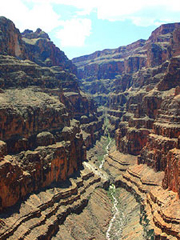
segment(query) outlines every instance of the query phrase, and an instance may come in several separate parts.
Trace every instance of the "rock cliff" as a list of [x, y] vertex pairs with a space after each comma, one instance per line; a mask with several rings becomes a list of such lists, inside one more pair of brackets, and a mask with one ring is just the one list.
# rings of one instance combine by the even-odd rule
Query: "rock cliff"
[[62, 70], [64, 69], [68, 70], [68, 71], [76, 74], [76, 68], [72, 63], [60, 49], [56, 47], [52, 41], [50, 39], [47, 33], [46, 33], [40, 29], [38, 29], [34, 32], [30, 30], [25, 30], [22, 34], [22, 40], [25, 46], [24, 54], [25, 58], [26, 58], [38, 64], [38, 65], [51, 67], [52, 66], [59, 66]]
[[180, 90], [179, 74], [180, 64], [179, 60], [180, 42], [180, 23], [166, 24], [154, 30], [148, 40], [140, 40], [130, 45], [110, 50], [106, 50], [94, 53], [90, 55], [77, 58], [72, 61], [77, 65], [79, 81], [83, 89], [92, 95], [99, 105], [104, 105], [104, 111], [109, 122], [107, 127], [111, 135], [115, 136], [116, 144], [116, 148], [120, 153], [118, 157], [110, 156], [104, 166], [105, 170], [111, 174], [113, 179], [120, 177], [118, 184], [130, 191], [139, 199], [147, 215], [150, 215], [149, 221], [154, 233], [154, 239], [180, 239], [179, 214], [175, 209], [180, 209], [180, 204], [179, 200], [180, 194], [180, 177], [179, 168], [180, 164], [179, 151], [180, 121], [179, 106]]
[[[77, 75], [80, 80], [79, 82], [83, 90], [93, 95], [96, 100], [101, 103], [104, 98], [108, 101], [107, 96], [112, 92], [123, 92], [133, 86], [138, 87], [148, 83], [146, 82], [153, 73], [154, 76], [156, 69], [151, 74], [151, 69], [156, 68], [179, 54], [179, 30], [180, 24], [177, 23], [173, 24], [169, 24], [163, 25], [156, 29], [151, 35], [148, 40], [139, 40], [129, 45], [113, 49], [107, 49], [102, 51], [98, 51], [92, 54], [76, 58], [72, 60], [77, 67]], [[163, 69], [159, 70], [159, 73], [163, 73], [165, 70], [164, 66]], [[137, 77], [134, 76], [137, 72], [142, 75]], [[158, 81], [158, 79], [153, 79], [154, 81]]]
[[[76, 68], [63, 52], [52, 43], [46, 33], [39, 29], [35, 32], [27, 30], [21, 35], [19, 31], [11, 21], [1, 16], [0, 21], [1, 38], [0, 73], [0, 163], [0, 210], [14, 205], [20, 200], [25, 199], [29, 194], [51, 185], [52, 183], [64, 181], [82, 166], [82, 162], [86, 159], [86, 148], [90, 147], [96, 140], [99, 136], [102, 128], [103, 120], [97, 116], [96, 109], [92, 101], [87, 99], [86, 95], [80, 91], [76, 76], [72, 73], [76, 72]], [[87, 134], [90, 139], [83, 138]], [[92, 129], [88, 126], [92, 124]]]

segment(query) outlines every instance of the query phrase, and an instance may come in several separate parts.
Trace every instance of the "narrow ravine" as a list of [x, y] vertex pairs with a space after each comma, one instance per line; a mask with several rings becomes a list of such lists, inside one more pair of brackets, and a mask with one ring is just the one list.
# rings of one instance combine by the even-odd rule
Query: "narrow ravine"
[[[106, 153], [103, 157], [103, 159], [100, 165], [99, 166], [99, 167], [101, 170], [105, 161], [105, 159], [108, 155], [110, 145], [112, 141], [110, 137], [110, 140], [106, 147]], [[109, 136], [108, 137], [109, 139]]]
[[[125, 220], [125, 217], [123, 212], [120, 212], [118, 207], [119, 203], [116, 197], [116, 189], [114, 184], [111, 184], [109, 188], [110, 195], [112, 199], [113, 204], [112, 211], [113, 212], [113, 216], [109, 224], [109, 226], [106, 233], [106, 239], [109, 240], [116, 240], [120, 239], [120, 238], [122, 234], [122, 227]], [[106, 158], [108, 156], [110, 145], [112, 141], [110, 137], [110, 140], [106, 147], [106, 153], [103, 157], [103, 159], [99, 167], [101, 170], [103, 166]], [[109, 136], [108, 137], [109, 139]]]
[[[154, 239], [147, 237], [146, 228], [147, 223], [142, 221], [142, 215], [143, 213], [141, 209], [140, 203], [138, 202], [133, 194], [122, 187], [115, 187], [115, 178], [121, 174], [115, 160], [115, 165], [113, 165], [113, 158], [117, 156], [117, 151], [115, 149], [114, 142], [107, 133], [106, 136], [102, 137], [100, 141], [97, 142], [93, 149], [89, 150], [88, 155], [90, 161], [84, 162], [85, 166], [93, 171], [95, 175], [99, 175], [102, 179], [103, 187], [106, 186], [106, 193], [111, 203], [109, 207], [110, 213], [105, 230], [103, 233], [105, 237], [102, 239], [113, 240], [128, 240], [130, 239], [137, 240]], [[125, 160], [129, 161], [129, 157], [120, 155], [118, 155], [119, 159], [125, 157], [124, 162]], [[111, 180], [111, 186], [108, 185]], [[101, 238], [96, 238], [99, 240]]]
[[108, 229], [106, 233], [106, 239], [109, 240], [114, 240], [118, 239], [119, 240], [122, 235], [122, 227], [124, 223], [125, 219], [124, 213], [120, 211], [119, 210], [118, 205], [119, 203], [116, 197], [116, 189], [114, 184], [113, 183], [110, 187], [110, 191], [113, 202], [113, 206], [112, 211], [114, 215], [113, 216], [110, 222]]

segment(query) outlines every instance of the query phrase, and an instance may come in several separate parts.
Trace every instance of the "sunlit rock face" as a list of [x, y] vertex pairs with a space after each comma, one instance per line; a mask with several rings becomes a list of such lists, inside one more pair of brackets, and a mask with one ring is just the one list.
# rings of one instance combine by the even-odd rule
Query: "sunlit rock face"
[[148, 217], [148, 221], [151, 229], [148, 234], [156, 239], [179, 239], [180, 235], [179, 228], [180, 224], [179, 219], [179, 212], [180, 204], [179, 200], [180, 194], [180, 185], [179, 181], [180, 177], [179, 167], [180, 163], [179, 147], [180, 125], [179, 99], [180, 97], [180, 70], [180, 56], [180, 23], [166, 24], [154, 30], [148, 40], [140, 40], [127, 46], [102, 51], [98, 51], [90, 55], [80, 57], [73, 60], [77, 67], [79, 82], [84, 90], [88, 92], [95, 100], [100, 105], [105, 106], [104, 110], [109, 121], [107, 127], [111, 136], [115, 136], [116, 146], [116, 151], [110, 154], [105, 162], [104, 167], [111, 177], [116, 179], [116, 185], [123, 187], [134, 194], [141, 203]]
[[1, 54], [10, 55], [18, 57], [22, 57], [24, 52], [24, 47], [22, 41], [21, 35], [18, 29], [17, 29], [12, 21], [10, 21], [4, 17], [0, 17], [0, 43], [1, 47], [0, 52]]
[[129, 45], [113, 49], [107, 49], [102, 51], [98, 51], [92, 54], [76, 58], [71, 61], [77, 66], [77, 76], [78, 76], [80, 85], [84, 91], [90, 93], [98, 103], [103, 104], [108, 101], [108, 97], [112, 92], [116, 93], [123, 92], [131, 87], [141, 87], [145, 85], [154, 85], [159, 82], [160, 78], [167, 68], [170, 59], [179, 55], [179, 31], [180, 23], [175, 23], [173, 24], [166, 24], [161, 26], [154, 31], [152, 33], [148, 40], [139, 40]]
[[[21, 199], [25, 198], [28, 194], [48, 186], [54, 182], [60, 182], [65, 180], [82, 166], [82, 162], [86, 159], [86, 148], [94, 144], [102, 132], [102, 119], [98, 118], [93, 101], [87, 99], [86, 95], [80, 91], [75, 74], [76, 70], [75, 66], [65, 55], [65, 54], [52, 43], [48, 35], [40, 29], [35, 32], [26, 30], [22, 35], [11, 20], [1, 17], [0, 22], [1, 35], [0, 40], [1, 47], [0, 64], [0, 161], [1, 180], [0, 203], [1, 210], [14, 204]], [[88, 121], [83, 122], [83, 115]], [[89, 142], [84, 137], [87, 133]], [[91, 123], [94, 128], [89, 128]]]
[[62, 51], [54, 45], [54, 44], [50, 39], [47, 33], [46, 33], [42, 30], [38, 28], [35, 32], [34, 32], [30, 30], [25, 30], [22, 34], [22, 40], [25, 46], [25, 54], [24, 52], [25, 57], [34, 62], [42, 66], [46, 66], [48, 67], [55, 66], [59, 66], [62, 70], [65, 69], [69, 71], [69, 72], [76, 73], [76, 67], [72, 63], [66, 56], [63, 51]]
[[138, 156], [138, 163], [147, 164], [157, 171], [166, 171], [167, 163], [167, 155], [171, 149], [178, 148], [179, 126], [179, 83], [180, 65], [179, 57], [180, 23], [164, 24], [153, 31], [148, 40], [140, 40], [127, 46], [116, 48], [118, 49], [107, 49], [102, 51], [98, 51], [92, 54], [73, 59], [73, 63], [77, 65], [79, 81], [84, 90], [91, 94], [99, 104], [105, 104], [107, 108], [107, 116], [110, 122], [110, 129], [112, 136], [115, 135], [117, 149], [121, 152]]

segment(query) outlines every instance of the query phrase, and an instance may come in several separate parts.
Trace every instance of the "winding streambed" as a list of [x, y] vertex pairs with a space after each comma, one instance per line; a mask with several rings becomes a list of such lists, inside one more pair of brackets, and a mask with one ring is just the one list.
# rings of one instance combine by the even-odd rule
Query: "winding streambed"
[[[110, 193], [112, 198], [113, 204], [112, 210], [113, 214], [113, 216], [110, 222], [108, 229], [106, 233], [106, 239], [109, 240], [113, 239], [113, 240], [117, 239], [121, 239], [120, 238], [122, 234], [122, 227], [124, 223], [125, 219], [124, 213], [119, 211], [118, 205], [119, 203], [116, 197], [116, 189], [114, 184], [111, 184], [111, 185], [109, 188]], [[106, 154], [105, 154], [101, 163], [99, 167], [101, 170], [102, 168], [106, 158], [108, 155], [110, 145], [112, 140], [110, 138], [110, 140], [106, 147]]]
[[122, 234], [122, 229], [125, 219], [124, 213], [120, 211], [119, 210], [118, 205], [119, 203], [116, 197], [116, 189], [113, 183], [110, 187], [111, 194], [113, 201], [113, 206], [112, 211], [114, 214], [110, 222], [108, 229], [106, 233], [106, 239], [109, 240], [113, 239], [113, 240], [117, 239], [121, 239], [120, 238]]
[[110, 138], [110, 140], [106, 147], [106, 153], [103, 157], [103, 159], [99, 167], [101, 170], [105, 161], [105, 159], [108, 155], [109, 149], [109, 147], [112, 141]]

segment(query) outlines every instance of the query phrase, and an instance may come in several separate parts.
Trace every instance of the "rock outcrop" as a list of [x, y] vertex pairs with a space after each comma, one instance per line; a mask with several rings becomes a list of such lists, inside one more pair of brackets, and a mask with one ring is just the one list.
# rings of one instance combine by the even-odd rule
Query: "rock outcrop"
[[36, 63], [41, 66], [45, 66], [49, 67], [54, 66], [59, 66], [63, 70], [65, 69], [72, 73], [76, 73], [76, 69], [75, 65], [71, 62], [61, 50], [55, 46], [53, 42], [50, 39], [47, 33], [46, 33], [40, 29], [38, 29], [34, 32], [30, 30], [26, 30], [21, 34], [12, 21], [4, 17], [0, 17], [0, 46], [1, 44], [0, 54], [14, 56], [18, 58], [23, 60], [28, 59]]
[[[137, 164], [136, 158], [130, 155], [126, 154], [125, 155], [117, 151], [111, 151], [109, 155], [106, 159], [103, 169], [107, 171], [110, 175], [113, 182], [114, 181], [117, 188], [121, 187], [132, 194], [140, 204], [141, 208], [139, 217], [134, 219], [134, 223], [132, 217], [130, 218], [130, 222], [125, 223], [122, 227], [122, 239], [128, 239], [128, 237], [135, 238], [141, 233], [143, 232], [143, 237], [139, 236], [140, 239], [180, 239], [179, 224], [179, 216], [180, 202], [178, 198], [177, 199], [177, 194], [172, 191], [167, 191], [162, 188], [162, 181], [164, 178], [164, 172], [162, 171], [156, 172], [145, 164]], [[129, 209], [129, 202], [123, 202], [122, 205], [126, 204], [125, 205], [124, 214], [126, 214]], [[139, 227], [136, 232], [132, 231], [132, 228], [136, 229], [137, 225], [137, 222], [139, 222]], [[132, 200], [130, 209], [133, 209], [134, 200]], [[127, 193], [124, 192], [123, 197], [127, 196]]]
[[[47, 34], [39, 29], [35, 32], [30, 31], [26, 31], [21, 35], [19, 31], [11, 21], [1, 16], [0, 21], [1, 36], [2, 42], [0, 60], [0, 166], [0, 189], [0, 210], [13, 206], [19, 201], [25, 199], [27, 195], [46, 187], [50, 186], [52, 183], [64, 181], [82, 166], [82, 162], [86, 159], [86, 148], [90, 147], [98, 138], [102, 130], [103, 120], [97, 116], [96, 109], [92, 101], [87, 99], [86, 95], [80, 91], [76, 77], [73, 73], [77, 69], [72, 63], [50, 40]], [[89, 144], [84, 136], [86, 133], [89, 137]], [[51, 63], [46, 64], [48, 57]], [[88, 120], [83, 121], [84, 117]], [[93, 125], [92, 129], [88, 126]]]
[[[180, 47], [180, 23], [166, 24], [156, 29], [146, 41], [140, 40], [127, 46], [111, 50], [106, 50], [72, 60], [78, 68], [79, 81], [84, 90], [91, 94], [100, 106], [105, 104], [104, 112], [108, 120], [107, 127], [112, 137], [115, 135], [116, 147], [119, 153], [110, 154], [105, 163], [104, 168], [111, 176], [112, 181], [117, 177], [117, 184], [124, 187], [133, 193], [144, 208], [144, 212], [141, 219], [145, 219], [145, 225], [150, 222], [150, 229], [146, 231], [150, 239], [180, 239], [180, 231], [179, 212], [175, 210], [180, 208], [179, 198], [180, 196], [180, 174], [179, 169], [180, 163], [179, 156], [180, 116], [179, 109], [180, 87], [179, 76], [180, 63], [179, 59]], [[103, 111], [101, 106], [98, 111]], [[96, 91], [94, 86], [98, 86]]]
[[21, 35], [18, 29], [17, 29], [12, 21], [10, 21], [4, 17], [0, 17], [0, 46], [1, 46], [0, 50], [0, 54], [10, 55], [15, 56], [21, 58], [23, 55], [24, 48], [23, 45]]
[[[104, 104], [102, 99], [106, 99], [105, 102], [108, 103], [107, 95], [113, 92], [117, 93], [123, 92], [133, 86], [139, 87], [148, 84], [147, 82], [150, 77], [153, 81], [153, 83], [158, 83], [160, 76], [154, 77], [157, 73], [157, 68], [162, 65], [161, 70], [159, 68], [159, 74], [164, 72], [168, 65], [163, 66], [164, 63], [179, 54], [179, 33], [180, 23], [175, 23], [173, 24], [165, 24], [156, 29], [151, 35], [148, 40], [139, 40], [129, 45], [117, 48], [118, 49], [107, 49], [102, 51], [98, 51], [92, 54], [76, 58], [72, 60], [77, 67], [79, 82], [83, 90], [91, 94], [100, 104]], [[137, 72], [142, 76], [135, 76]], [[151, 69], [155, 69], [152, 72]]]
[[25, 46], [25, 50], [24, 54], [25, 58], [30, 60], [36, 63], [41, 66], [45, 66], [49, 67], [54, 66], [58, 66], [62, 69], [61, 70], [65, 69], [69, 71], [69, 72], [76, 73], [76, 67], [72, 63], [60, 49], [56, 47], [52, 41], [50, 39], [47, 33], [38, 28], [38, 29], [34, 32], [30, 30], [25, 30], [22, 34], [22, 40]]
[[[111, 206], [110, 199], [105, 194], [104, 189], [95, 189], [101, 185], [100, 177], [94, 175], [94, 174], [89, 168], [85, 168], [77, 172], [67, 181], [55, 184], [28, 196], [20, 205], [15, 205], [12, 209], [11, 207], [7, 213], [0, 214], [0, 238], [3, 239], [45, 239], [67, 239], [68, 236], [71, 239], [84, 239], [84, 237], [91, 239], [95, 236], [98, 239], [103, 239], [107, 228], [108, 223], [111, 217]], [[88, 209], [84, 210], [82, 214], [86, 218], [86, 223], [84, 223], [84, 217], [79, 215], [87, 205], [88, 204]], [[102, 212], [97, 211], [97, 208], [102, 210]], [[99, 202], [103, 202], [100, 207]], [[100, 214], [100, 213], [104, 214], [104, 217]], [[94, 231], [90, 228], [93, 227]], [[106, 208], [103, 208], [105, 204]], [[91, 212], [91, 215], [87, 214]]]

